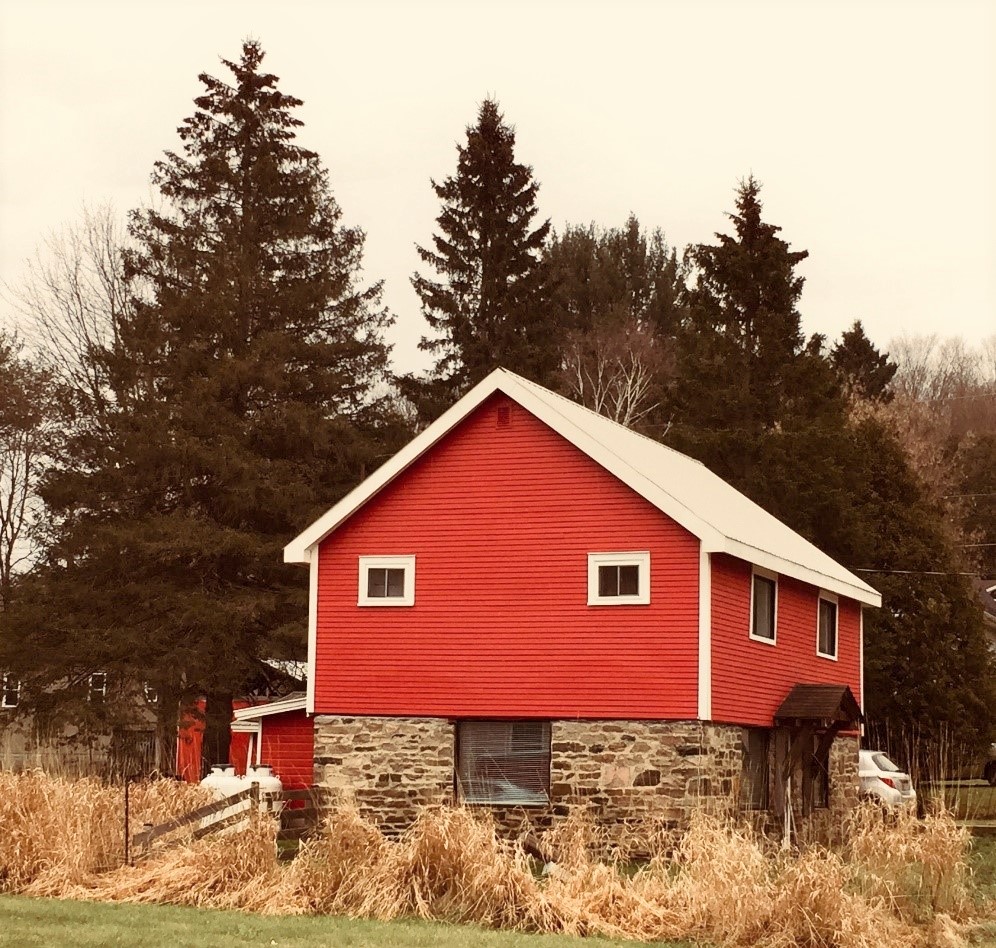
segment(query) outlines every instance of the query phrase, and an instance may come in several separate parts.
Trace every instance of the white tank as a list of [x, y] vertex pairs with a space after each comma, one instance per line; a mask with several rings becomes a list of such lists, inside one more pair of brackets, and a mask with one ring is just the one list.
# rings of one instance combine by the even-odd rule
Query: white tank
[[232, 795], [246, 789], [249, 785], [244, 778], [237, 775], [234, 766], [225, 764], [211, 766], [211, 772], [201, 781], [201, 785], [211, 790], [218, 799]]
[[[237, 775], [234, 766], [227, 764], [213, 765], [209, 774], [201, 781], [201, 785], [211, 790], [215, 797], [220, 800], [246, 790], [250, 785], [245, 778]], [[227, 820], [239, 814], [249, 815], [251, 804], [248, 799], [225, 808], [219, 812], [203, 818], [199, 824], [201, 828], [207, 828], [213, 824]], [[221, 836], [239, 829], [241, 820], [218, 831]]]
[[[267, 795], [277, 794], [283, 789], [282, 781], [273, 772], [269, 765], [262, 764], [251, 766], [248, 770], [244, 780], [247, 787], [254, 783], [258, 783], [262, 798], [265, 802]], [[270, 808], [272, 812], [279, 813], [284, 805], [282, 801], [270, 800]]]

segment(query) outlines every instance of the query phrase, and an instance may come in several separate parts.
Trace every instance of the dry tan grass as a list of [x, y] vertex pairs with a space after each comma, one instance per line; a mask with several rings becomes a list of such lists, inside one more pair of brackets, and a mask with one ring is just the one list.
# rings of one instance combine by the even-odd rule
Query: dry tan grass
[[[0, 879], [7, 890], [79, 898], [234, 908], [271, 914], [331, 914], [385, 918], [413, 917], [478, 923], [488, 927], [651, 940], [682, 938], [725, 946], [844, 948], [959, 946], [972, 917], [971, 880], [966, 868], [967, 836], [945, 813], [920, 821], [907, 817], [886, 820], [875, 810], [858, 811], [847, 826], [847, 843], [836, 851], [813, 846], [800, 854], [773, 852], [768, 841], [727, 817], [700, 813], [680, 840], [661, 840], [656, 857], [638, 870], [597, 856], [607, 843], [585, 811], [576, 811], [540, 841], [557, 862], [543, 875], [520, 843], [503, 838], [488, 815], [462, 807], [427, 810], [401, 839], [388, 839], [349, 802], [335, 807], [324, 830], [289, 865], [277, 862], [273, 821], [259, 817], [238, 834], [209, 838], [156, 853], [135, 867], [107, 868], [120, 854], [120, 788], [105, 788], [94, 782], [0, 775]], [[182, 800], [176, 785], [152, 784], [136, 788], [138, 818], [164, 819], [200, 800]]]
[[[0, 771], [0, 891], [21, 892], [34, 895], [60, 895], [66, 888], [122, 864], [124, 852], [123, 821], [123, 786], [109, 786], [94, 778], [65, 778], [36, 771], [15, 774]], [[165, 780], [131, 785], [131, 824], [139, 830], [143, 822], [164, 822], [205, 802], [208, 797], [202, 789]]]

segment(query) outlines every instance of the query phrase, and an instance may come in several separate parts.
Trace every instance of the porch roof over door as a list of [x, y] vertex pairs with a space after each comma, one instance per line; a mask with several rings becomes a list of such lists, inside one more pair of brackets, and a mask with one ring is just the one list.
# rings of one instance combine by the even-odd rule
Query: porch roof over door
[[773, 722], [778, 726], [797, 727], [807, 725], [818, 728], [833, 727], [837, 730], [857, 729], [863, 718], [859, 705], [847, 684], [795, 684], [775, 713]]

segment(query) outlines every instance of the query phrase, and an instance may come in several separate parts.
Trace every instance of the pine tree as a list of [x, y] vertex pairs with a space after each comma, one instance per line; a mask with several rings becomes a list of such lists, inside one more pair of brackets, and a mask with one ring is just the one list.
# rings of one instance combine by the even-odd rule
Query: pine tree
[[696, 269], [682, 332], [677, 424], [667, 440], [698, 459], [846, 567], [860, 571], [883, 595], [882, 610], [868, 610], [865, 629], [866, 707], [878, 733], [952, 739], [971, 745], [987, 740], [993, 723], [993, 677], [980, 615], [970, 589], [957, 574], [961, 570], [940, 513], [907, 460], [897, 438], [868, 411], [849, 413], [843, 390], [851, 376], [881, 393], [891, 374], [888, 361], [862, 343], [855, 327], [835, 356], [826, 354], [822, 336], [804, 340], [797, 306], [804, 283], [794, 270], [807, 254], [791, 251], [776, 227], [762, 221], [757, 182], [750, 178], [739, 189], [734, 236], [719, 235], [719, 244], [693, 248], [688, 255]]
[[[540, 382], [548, 382], [557, 365], [556, 341], [550, 315], [549, 290], [540, 254], [550, 228], [548, 220], [534, 227], [538, 187], [530, 167], [515, 161], [515, 129], [506, 123], [495, 101], [488, 99], [481, 105], [476, 125], [468, 126], [466, 143], [458, 146], [457, 173], [432, 186], [443, 206], [437, 221], [439, 231], [433, 238], [433, 249], [417, 248], [422, 260], [436, 272], [436, 279], [416, 274], [411, 281], [422, 302], [423, 315], [438, 337], [423, 339], [419, 347], [436, 355], [431, 384], [420, 393], [441, 407], [472, 386], [494, 368], [503, 365]], [[407, 389], [418, 388], [410, 378]]]
[[[779, 234], [780, 228], [761, 219], [760, 184], [751, 176], [737, 189], [736, 212], [728, 215], [734, 224], [734, 235], [717, 234], [718, 244], [693, 246], [687, 253], [692, 282], [684, 300], [684, 321], [679, 331], [679, 360], [675, 423], [670, 439], [675, 446], [697, 457], [763, 505], [769, 493], [764, 484], [771, 471], [764, 453], [772, 448], [767, 437], [793, 432], [794, 444], [786, 446], [786, 438], [774, 438], [775, 451], [808, 453], [799, 438], [807, 431], [819, 442], [822, 429], [839, 430], [845, 421], [845, 405], [839, 381], [824, 356], [822, 335], [805, 340], [797, 307], [804, 281], [795, 269], [809, 254], [805, 251], [792, 251]], [[794, 491], [787, 496], [770, 492], [779, 509], [793, 503]]]
[[887, 353], [880, 352], [868, 338], [860, 321], [855, 321], [851, 328], [843, 333], [841, 339], [831, 350], [830, 359], [846, 390], [860, 397], [876, 401], [889, 401], [892, 396], [889, 386], [898, 368], [898, 364], [890, 360]]
[[728, 215], [734, 224], [735, 235], [717, 234], [718, 244], [694, 246], [687, 255], [694, 269], [694, 282], [686, 297], [687, 319], [682, 336], [685, 368], [681, 419], [685, 422], [706, 427], [720, 425], [735, 427], [751, 435], [788, 423], [793, 416], [810, 414], [818, 401], [825, 401], [835, 387], [827, 376], [821, 355], [822, 338], [805, 341], [797, 308], [804, 281], [795, 269], [808, 255], [808, 251], [792, 251], [779, 234], [780, 228], [761, 220], [760, 184], [751, 176], [738, 189], [735, 213]]
[[562, 234], [553, 234], [543, 253], [551, 276], [553, 304], [557, 325], [588, 333], [594, 329], [633, 323], [655, 336], [675, 334], [680, 316], [680, 299], [685, 291], [685, 268], [659, 228], [648, 234], [643, 230], [637, 217], [631, 214], [622, 227], [605, 229], [592, 224], [585, 226], [568, 226]]
[[276, 77], [262, 70], [263, 50], [249, 41], [238, 62], [223, 61], [232, 76], [230, 83], [204, 74], [195, 113], [180, 126], [181, 152], [167, 152], [152, 176], [164, 208], [133, 213], [125, 271], [136, 296], [112, 343], [100, 353], [113, 391], [112, 409], [75, 434], [62, 468], [50, 477], [44, 496], [59, 527], [39, 596], [61, 599], [58, 629], [40, 633], [38, 651], [73, 667], [63, 675], [80, 677], [90, 666], [126, 679], [149, 679], [159, 693], [165, 734], [175, 728], [177, 696], [208, 695], [208, 753], [225, 756], [232, 699], [258, 672], [258, 660], [302, 645], [307, 579], [282, 563], [281, 546], [360, 477], [365, 465], [380, 453], [384, 418], [377, 390], [386, 378], [387, 348], [381, 335], [391, 319], [380, 304], [381, 286], [359, 287], [363, 233], [341, 225], [341, 213], [316, 154], [296, 144], [299, 100], [279, 92]]

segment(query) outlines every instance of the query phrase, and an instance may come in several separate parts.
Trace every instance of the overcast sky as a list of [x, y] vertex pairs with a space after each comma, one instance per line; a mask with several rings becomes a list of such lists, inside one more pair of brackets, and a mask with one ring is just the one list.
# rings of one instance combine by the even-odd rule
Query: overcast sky
[[200, 71], [227, 76], [218, 58], [237, 58], [243, 38], [258, 38], [283, 92], [303, 98], [301, 143], [321, 154], [346, 221], [367, 231], [365, 262], [368, 278], [386, 280], [386, 300], [397, 316], [395, 362], [402, 369], [426, 364], [415, 348], [425, 328], [408, 276], [420, 265], [413, 245], [429, 242], [439, 207], [428, 181], [454, 172], [457, 144], [484, 97], [494, 95], [517, 130], [517, 155], [540, 181], [539, 207], [559, 230], [567, 221], [620, 225], [632, 210], [647, 228], [661, 226], [674, 246], [710, 240], [726, 223], [737, 181], [751, 172], [762, 182], [766, 216], [796, 249], [806, 249], [803, 328], [836, 336], [857, 317], [879, 345], [901, 332], [959, 334], [974, 343], [996, 331], [996, 2], [989, 0], [822, 2], [469, 2], [336, 2], [3, 0], [0, 4], [0, 282], [17, 285], [27, 256], [47, 233], [79, 218], [82, 203], [112, 202], [122, 212], [148, 201], [151, 166], [165, 149], [178, 147], [175, 129], [192, 110]]

